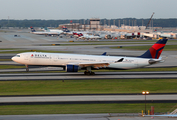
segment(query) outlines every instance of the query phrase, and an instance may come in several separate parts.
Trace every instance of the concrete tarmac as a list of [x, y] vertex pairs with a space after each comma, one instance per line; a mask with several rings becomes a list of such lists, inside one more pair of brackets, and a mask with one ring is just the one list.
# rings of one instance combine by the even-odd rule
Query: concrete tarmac
[[160, 117], [152, 117], [154, 118], [148, 117], [142, 117], [137, 115], [139, 114], [135, 114], [135, 116], [132, 115], [134, 114], [125, 114], [119, 113], [121, 114], [115, 113], [107, 113], [103, 114], [52, 114], [36, 115], [0, 115], [0, 119], [3, 120], [153, 120], [151, 119], [156, 120], [176, 120], [176, 118]]
[[72, 73], [67, 72], [45, 73], [24, 73], [18, 74], [20, 73], [12, 74], [1, 74], [0, 80], [2, 81], [15, 80], [75, 80], [98, 79], [146, 79], [176, 79], [177, 77], [177, 71], [163, 71], [159, 72], [95, 72], [95, 75], [84, 75], [84, 73], [80, 72], [75, 72], [77, 73], [71, 72]]
[[[80, 102], [85, 101], [83, 102], [100, 101], [144, 101], [144, 95], [71, 95], [67, 96], [34, 96], [10, 97], [0, 97], [0, 102], [1, 104], [4, 103], [28, 102]], [[166, 100], [176, 100], [177, 102], [177, 94], [163, 94], [159, 95], [147, 95], [146, 98], [147, 101]]]

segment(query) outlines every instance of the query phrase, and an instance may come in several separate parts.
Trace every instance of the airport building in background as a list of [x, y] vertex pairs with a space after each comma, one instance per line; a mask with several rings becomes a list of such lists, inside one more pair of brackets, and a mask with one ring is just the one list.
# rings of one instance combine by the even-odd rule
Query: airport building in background
[[68, 24], [61, 24], [59, 25], [59, 29], [61, 29], [63, 25], [64, 26], [66, 27], [70, 30], [96, 30], [100, 28], [100, 19], [96, 18], [92, 18], [89, 20], [89, 24], [84, 24], [76, 23], [72, 23], [72, 22]]
[[90, 21], [90, 28], [94, 30], [98, 29], [99, 27], [100, 29], [100, 19], [96, 18], [91, 18]]
[[92, 18], [88, 20], [87, 19], [87, 23], [85, 20], [80, 22], [75, 23], [71, 22], [67, 24], [61, 24], [59, 25], [59, 29], [62, 29], [62, 26], [64, 26], [68, 28], [69, 30], [74, 31], [83, 31], [92, 30], [96, 31], [94, 30], [103, 31], [109, 31], [126, 32], [131, 32], [129, 33], [138, 32], [143, 32], [150, 33], [154, 31], [154, 29], [158, 29], [157, 28], [151, 27], [148, 28], [150, 29], [146, 29], [146, 26], [137, 26], [135, 22], [134, 26], [133, 24], [131, 25], [133, 26], [124, 24], [125, 22], [126, 24], [125, 20], [122, 25], [120, 21], [121, 20], [117, 21], [119, 26], [117, 26], [115, 25], [116, 21], [114, 19], [114, 25], [112, 25], [110, 24], [110, 20], [107, 20], [108, 22], [106, 25], [106, 19], [105, 21], [104, 19], [104, 24], [102, 24], [100, 19], [98, 18]]

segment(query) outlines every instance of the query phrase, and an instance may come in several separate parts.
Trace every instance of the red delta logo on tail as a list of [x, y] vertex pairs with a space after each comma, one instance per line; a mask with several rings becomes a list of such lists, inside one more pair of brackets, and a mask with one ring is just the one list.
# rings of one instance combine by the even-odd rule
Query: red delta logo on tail
[[168, 39], [164, 39], [166, 38], [162, 39], [161, 39], [154, 44], [150, 49], [146, 51], [143, 55], [142, 55], [138, 57], [145, 58], [149, 58], [158, 59], [160, 56], [165, 46]]
[[158, 59], [162, 52], [164, 47], [165, 47], [165, 44], [159, 44], [157, 43], [153, 45], [149, 50], [151, 54], [152, 58], [154, 58]]

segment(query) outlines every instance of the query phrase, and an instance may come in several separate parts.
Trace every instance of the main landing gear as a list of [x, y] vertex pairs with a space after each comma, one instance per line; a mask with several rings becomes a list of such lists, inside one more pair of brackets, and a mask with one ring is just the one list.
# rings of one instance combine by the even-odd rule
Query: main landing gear
[[87, 70], [83, 73], [86, 75], [95, 75], [95, 73], [91, 71], [91, 67], [87, 67]]
[[85, 70], [84, 75], [95, 75], [95, 73], [91, 71], [86, 71]]

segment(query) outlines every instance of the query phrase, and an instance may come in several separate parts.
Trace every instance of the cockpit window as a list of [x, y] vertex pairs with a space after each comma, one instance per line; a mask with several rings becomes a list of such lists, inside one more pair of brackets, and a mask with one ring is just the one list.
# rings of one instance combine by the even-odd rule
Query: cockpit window
[[15, 57], [20, 57], [20, 55], [16, 55]]

